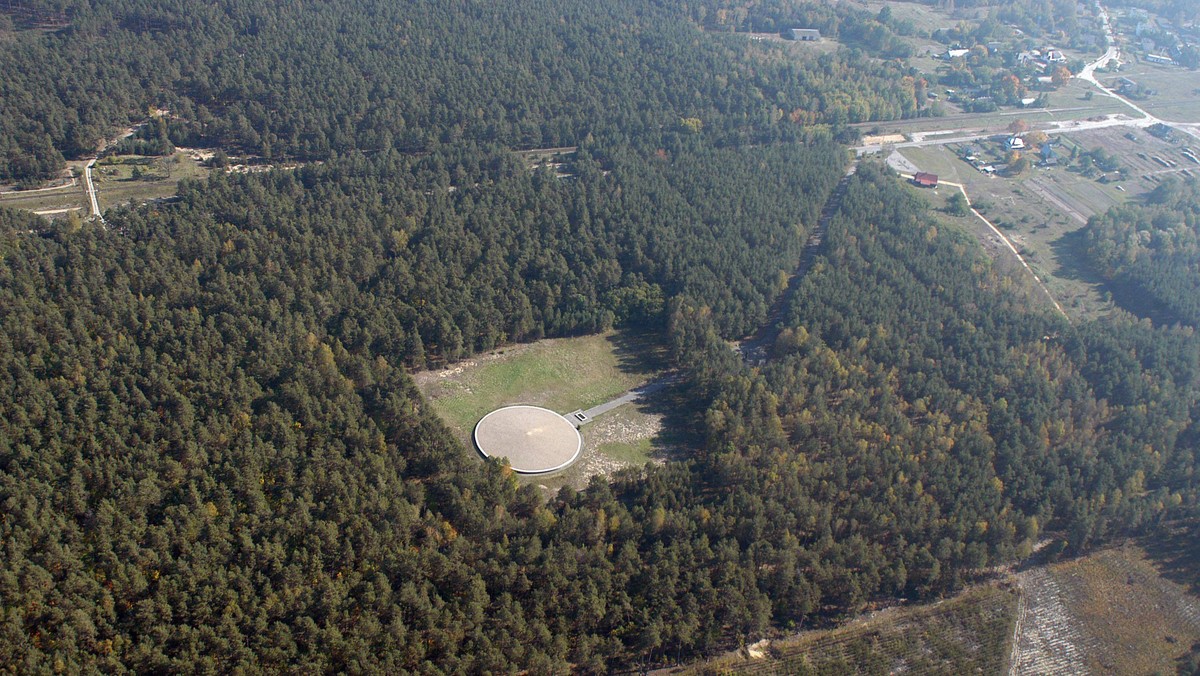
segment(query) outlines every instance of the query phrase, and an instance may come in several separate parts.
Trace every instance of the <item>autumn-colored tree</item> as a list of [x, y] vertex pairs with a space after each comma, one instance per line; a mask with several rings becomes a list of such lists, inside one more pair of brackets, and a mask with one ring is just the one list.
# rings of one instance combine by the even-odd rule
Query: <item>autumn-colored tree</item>
[[1034, 148], [1040, 146], [1048, 141], [1049, 139], [1048, 135], [1044, 132], [1039, 130], [1035, 130], [1025, 134], [1023, 137], [1025, 143], [1028, 148]]
[[1072, 75], [1071, 71], [1064, 66], [1061, 65], [1055, 68], [1051, 76], [1052, 84], [1056, 87], [1060, 87], [1066, 84], [1071, 79]]
[[1024, 173], [1030, 167], [1030, 161], [1027, 156], [1015, 150], [1011, 150], [1006, 155], [1005, 161], [1008, 166], [1008, 171], [1010, 174], [1017, 175]]

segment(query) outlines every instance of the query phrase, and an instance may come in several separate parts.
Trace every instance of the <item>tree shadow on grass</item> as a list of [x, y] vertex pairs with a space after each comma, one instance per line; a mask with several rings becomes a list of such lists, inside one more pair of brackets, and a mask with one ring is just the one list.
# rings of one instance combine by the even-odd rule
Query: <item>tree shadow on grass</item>
[[626, 328], [612, 332], [607, 338], [613, 352], [618, 357], [618, 366], [624, 373], [653, 377], [669, 368], [667, 350], [661, 332], [635, 328]]
[[1160, 573], [1166, 578], [1188, 589], [1191, 594], [1200, 595], [1200, 519], [1194, 518], [1168, 524], [1153, 536], [1144, 538], [1142, 545]]
[[662, 428], [651, 440], [651, 457], [656, 460], [665, 461], [679, 460], [691, 454], [687, 450], [698, 448], [703, 441], [702, 429], [703, 409], [691, 394], [687, 384], [678, 373], [672, 371], [667, 348], [662, 331], [636, 328], [626, 328], [612, 333], [608, 338], [617, 357], [619, 368], [624, 372], [645, 377], [649, 391], [638, 400], [626, 405], [635, 407], [640, 413], [660, 417]]
[[1178, 318], [1167, 308], [1148, 294], [1129, 284], [1106, 280], [1089, 263], [1087, 257], [1087, 244], [1085, 228], [1080, 228], [1057, 239], [1050, 244], [1059, 266], [1057, 275], [1065, 279], [1078, 281], [1094, 286], [1102, 293], [1106, 293], [1119, 308], [1137, 317], [1148, 319], [1156, 326], [1167, 326], [1179, 323]]
[[696, 397], [692, 396], [689, 384], [676, 377], [671, 380], [662, 388], [646, 396], [633, 404], [643, 413], [659, 416], [662, 422], [661, 430], [651, 439], [650, 456], [656, 460], [665, 461], [685, 460], [704, 443], [703, 426], [704, 408]]
[[1087, 243], [1084, 228], [1079, 228], [1058, 238], [1050, 244], [1059, 268], [1057, 275], [1066, 279], [1082, 282], [1099, 287], [1105, 287], [1105, 280], [1087, 263], [1086, 254]]

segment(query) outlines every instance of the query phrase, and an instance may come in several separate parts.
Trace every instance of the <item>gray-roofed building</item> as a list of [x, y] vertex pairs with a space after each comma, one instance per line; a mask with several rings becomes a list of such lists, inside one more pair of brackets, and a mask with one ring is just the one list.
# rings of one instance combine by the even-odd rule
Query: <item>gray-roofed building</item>
[[820, 31], [817, 29], [803, 28], [794, 28], [789, 31], [789, 39], [800, 41], [819, 41], [821, 37]]

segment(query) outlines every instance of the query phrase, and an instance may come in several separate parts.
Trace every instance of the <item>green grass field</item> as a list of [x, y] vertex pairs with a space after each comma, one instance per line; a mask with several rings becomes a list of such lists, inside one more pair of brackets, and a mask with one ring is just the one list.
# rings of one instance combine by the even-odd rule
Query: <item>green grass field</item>
[[470, 431], [484, 414], [501, 406], [520, 403], [538, 405], [563, 413], [596, 405], [622, 394], [651, 378], [655, 371], [648, 361], [636, 353], [643, 342], [616, 332], [568, 339], [552, 339], [505, 348], [458, 363], [445, 370], [417, 373], [418, 383], [441, 417], [464, 438], [469, 438]]
[[957, 157], [953, 151], [948, 150], [948, 146], [929, 146], [927, 147], [914, 147], [901, 149], [900, 153], [924, 171], [937, 174], [941, 180], [947, 180], [959, 183], [962, 179], [962, 174], [969, 171], [976, 171]]
[[[51, 218], [65, 216], [67, 210], [79, 210], [83, 216], [87, 214], [87, 200], [81, 177], [74, 181], [74, 185], [68, 184], [60, 188], [46, 189], [30, 191], [19, 191], [8, 188], [0, 195], [0, 206], [36, 212], [60, 212], [45, 214]], [[72, 169], [78, 165], [79, 176], [82, 176], [83, 163], [71, 163]]]
[[1165, 120], [1177, 122], [1200, 122], [1200, 77], [1196, 72], [1181, 67], [1141, 63], [1128, 65], [1118, 73], [1103, 76], [1101, 81], [1110, 86], [1115, 86], [1118, 79], [1124, 77], [1134, 80], [1144, 87], [1156, 90], [1157, 93], [1138, 104], [1152, 114]]
[[[97, 162], [93, 172], [99, 202], [102, 210], [126, 203], [140, 203], [176, 196], [179, 182], [184, 179], [204, 177], [209, 171], [185, 153], [179, 152], [174, 155], [174, 163], [168, 168], [160, 158], [137, 156], [113, 156]], [[141, 175], [134, 179], [135, 173]]]
[[[417, 384], [442, 419], [468, 448], [473, 448], [471, 433], [481, 416], [504, 405], [522, 403], [542, 406], [563, 414], [601, 404], [659, 376], [665, 367], [663, 351], [652, 336], [616, 331], [598, 335], [548, 340], [508, 347], [455, 364], [448, 369], [415, 373]], [[671, 396], [668, 389], [655, 396], [653, 402], [628, 404], [603, 415], [581, 429], [585, 449], [577, 462], [559, 473], [522, 478], [552, 492], [565, 485], [583, 488], [590, 477], [666, 457], [670, 435], [664, 434], [663, 398]]]
[[[982, 174], [956, 156], [958, 145], [902, 149], [902, 154], [923, 170], [939, 174], [944, 179], [964, 184], [972, 200], [984, 215], [1001, 229], [1014, 244], [1055, 298], [1073, 318], [1089, 318], [1111, 311], [1111, 304], [1105, 299], [1102, 281], [1090, 271], [1077, 235], [1084, 222], [1063, 207], [1085, 218], [1137, 194], [1141, 190], [1118, 191], [1115, 183], [1103, 184], [1062, 167], [1049, 169], [1037, 168], [1019, 177], [995, 177]], [[1104, 134], [1072, 135], [1072, 140], [1087, 149], [1103, 144], [1114, 152], [1125, 152], [1115, 144], [1123, 130], [1103, 130]], [[994, 236], [978, 219], [970, 219], [964, 224], [975, 232], [981, 242], [989, 243]], [[997, 258], [1011, 257], [1007, 250], [988, 245]], [[978, 143], [989, 152], [996, 151], [994, 143]], [[931, 196], [937, 207], [944, 203]], [[999, 155], [990, 161], [1001, 161]]]
[[[455, 364], [448, 369], [415, 373], [415, 380], [438, 414], [468, 448], [473, 448], [471, 433], [479, 419], [488, 412], [505, 405], [520, 403], [540, 405], [563, 414], [603, 403], [661, 375], [665, 365], [663, 349], [651, 335], [615, 331], [609, 333], [511, 346]], [[523, 482], [538, 484], [551, 493], [566, 485], [582, 489], [593, 475], [610, 473], [620, 468], [641, 465], [666, 456], [670, 435], [663, 434], [664, 418], [657, 394], [654, 402], [628, 404], [603, 415], [581, 429], [584, 442], [583, 454], [573, 465], [555, 474], [524, 477]], [[669, 391], [661, 392], [662, 397], [670, 397]]]
[[966, 8], [949, 11], [918, 3], [900, 2], [881, 2], [874, 0], [864, 4], [864, 9], [876, 15], [885, 5], [889, 6], [893, 17], [898, 20], [910, 21], [918, 34], [929, 34], [936, 30], [954, 28], [961, 21], [976, 21], [986, 16], [986, 10], [979, 8]]
[[[185, 153], [179, 152], [174, 155], [175, 162], [168, 169], [160, 158], [137, 156], [122, 156], [106, 157], [95, 165], [92, 174], [101, 210], [128, 203], [141, 203], [176, 196], [179, 182], [184, 179], [205, 177], [209, 171]], [[82, 179], [85, 162], [70, 162], [70, 167], [79, 175], [76, 185], [59, 189], [7, 193], [0, 196], [0, 205], [41, 213], [51, 218], [63, 218], [70, 211], [78, 211], [83, 217], [91, 214]]]

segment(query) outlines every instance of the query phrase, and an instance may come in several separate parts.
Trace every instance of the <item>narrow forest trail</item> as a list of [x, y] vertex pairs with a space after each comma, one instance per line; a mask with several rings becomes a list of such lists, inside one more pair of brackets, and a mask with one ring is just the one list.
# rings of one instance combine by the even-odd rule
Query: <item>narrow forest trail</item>
[[800, 285], [815, 259], [832, 217], [839, 207], [850, 177], [856, 172], [858, 160], [851, 163], [846, 172], [830, 194], [823, 207], [818, 221], [807, 241], [796, 270], [789, 280], [786, 288], [773, 302], [766, 319], [753, 335], [740, 342], [736, 348], [747, 362], [756, 363], [765, 360], [779, 333], [784, 311]]

